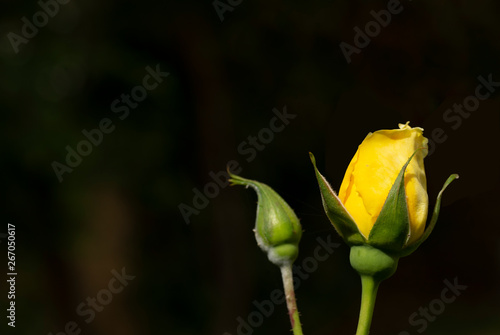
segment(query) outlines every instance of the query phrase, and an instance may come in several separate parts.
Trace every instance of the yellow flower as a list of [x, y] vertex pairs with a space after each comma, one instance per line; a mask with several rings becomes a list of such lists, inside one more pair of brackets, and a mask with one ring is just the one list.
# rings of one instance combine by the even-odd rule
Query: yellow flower
[[411, 128], [408, 123], [399, 125], [399, 129], [391, 130], [381, 130], [368, 134], [359, 147], [348, 167], [337, 195], [324, 176], [318, 171], [314, 155], [309, 153], [317, 179], [325, 212], [337, 232], [351, 248], [350, 257], [351, 266], [360, 274], [362, 283], [362, 303], [357, 334], [368, 334], [378, 285], [395, 273], [400, 258], [412, 254], [432, 233], [438, 219], [442, 195], [444, 191], [452, 181], [458, 178], [458, 174], [453, 174], [447, 179], [438, 195], [429, 225], [425, 227], [428, 211], [428, 197], [426, 187], [426, 179], [423, 160], [428, 153], [427, 140], [423, 135], [423, 128]]
[[428, 211], [428, 198], [426, 186], [426, 179], [423, 160], [427, 153], [427, 139], [423, 135], [423, 129], [418, 127], [413, 128], [406, 124], [399, 124], [400, 129], [388, 130], [381, 130], [368, 134], [359, 147], [348, 167], [339, 191], [339, 198], [353, 219], [361, 233], [367, 238], [381, 211], [385, 201], [401, 169], [411, 155], [417, 151], [407, 168], [404, 175], [404, 182], [410, 227], [408, 245], [419, 239], [424, 232]]

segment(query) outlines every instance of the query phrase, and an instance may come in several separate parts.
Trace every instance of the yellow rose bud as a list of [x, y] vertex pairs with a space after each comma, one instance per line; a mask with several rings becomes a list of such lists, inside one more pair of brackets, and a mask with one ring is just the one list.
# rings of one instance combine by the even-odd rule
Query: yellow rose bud
[[313, 164], [326, 214], [339, 234], [351, 246], [350, 259], [351, 266], [360, 274], [362, 283], [362, 300], [357, 334], [368, 334], [370, 327], [377, 289], [380, 282], [390, 277], [396, 270], [399, 258], [411, 254], [427, 239], [435, 227], [439, 214], [442, 195], [444, 191], [453, 180], [457, 179], [459, 175], [453, 174], [447, 179], [438, 195], [430, 223], [426, 229], [426, 222], [428, 211], [428, 197], [426, 189], [426, 179], [423, 160], [428, 153], [427, 144], [428, 140], [424, 137], [422, 128], [412, 128], [407, 123], [394, 130], [381, 130], [369, 134], [360, 145], [345, 174], [338, 196], [324, 177], [318, 170], [314, 156], [310, 153], [310, 157]]
[[367, 238], [380, 213], [391, 188], [401, 169], [411, 155], [416, 152], [405, 171], [404, 182], [410, 227], [408, 245], [419, 239], [424, 232], [428, 209], [428, 198], [426, 184], [426, 179], [423, 160], [427, 153], [427, 139], [423, 135], [423, 129], [417, 127], [413, 128], [406, 124], [399, 124], [400, 129], [390, 130], [381, 130], [368, 134], [359, 147], [348, 167], [339, 191], [339, 198], [352, 217], [361, 233]]
[[[423, 128], [411, 128], [408, 123], [399, 125], [400, 129], [392, 130], [381, 130], [369, 134], [360, 145], [346, 172], [338, 196], [326, 179], [318, 170], [314, 156], [310, 154], [319, 186], [325, 212], [339, 234], [351, 246], [371, 246], [389, 254], [389, 257], [402, 257], [410, 254], [429, 237], [438, 219], [442, 194], [449, 184], [459, 176], [454, 174], [449, 177], [438, 195], [431, 220], [426, 228], [429, 201], [426, 189], [426, 179], [423, 160], [427, 153], [427, 140], [423, 135]], [[354, 262], [360, 266], [365, 262]]]

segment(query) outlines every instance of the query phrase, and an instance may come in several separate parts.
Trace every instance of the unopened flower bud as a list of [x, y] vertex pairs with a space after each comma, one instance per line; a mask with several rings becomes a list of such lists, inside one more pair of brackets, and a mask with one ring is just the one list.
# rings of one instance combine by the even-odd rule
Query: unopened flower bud
[[[346, 172], [338, 196], [333, 190], [330, 185], [317, 169], [315, 159], [311, 156], [322, 197], [324, 207], [327, 215], [338, 232], [350, 246], [368, 245], [392, 256], [402, 257], [410, 254], [423, 242], [427, 239], [437, 222], [443, 190], [459, 175], [454, 174], [449, 177], [438, 196], [430, 223], [426, 230], [425, 226], [428, 209], [428, 197], [426, 189], [426, 179], [423, 160], [427, 153], [427, 140], [423, 135], [423, 128], [411, 128], [408, 123], [399, 125], [400, 129], [388, 130], [381, 130], [369, 134], [360, 145]], [[365, 249], [361, 249], [364, 254], [375, 255]]]
[[258, 198], [258, 203], [255, 227], [254, 231], [257, 242], [260, 248], [267, 253], [269, 260], [276, 265], [281, 266], [293, 263], [298, 255], [298, 246], [302, 233], [302, 229], [298, 218], [288, 204], [271, 188], [267, 185], [253, 180], [248, 180], [230, 173], [231, 178], [230, 181], [232, 185], [243, 185], [247, 187], [251, 187], [257, 192]]

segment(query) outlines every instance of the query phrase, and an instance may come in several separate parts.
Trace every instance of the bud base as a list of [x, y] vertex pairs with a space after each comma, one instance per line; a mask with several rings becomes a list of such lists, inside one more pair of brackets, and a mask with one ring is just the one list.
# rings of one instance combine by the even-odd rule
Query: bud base
[[380, 250], [368, 245], [363, 245], [359, 246], [351, 246], [350, 261], [352, 267], [362, 276], [368, 276], [372, 277], [379, 282], [392, 276], [395, 272], [397, 268], [399, 258], [387, 254]]

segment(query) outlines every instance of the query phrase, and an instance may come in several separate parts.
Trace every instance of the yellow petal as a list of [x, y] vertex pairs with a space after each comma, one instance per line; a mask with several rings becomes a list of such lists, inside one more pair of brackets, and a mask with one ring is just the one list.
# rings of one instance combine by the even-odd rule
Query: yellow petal
[[347, 169], [339, 191], [339, 198], [353, 218], [361, 233], [367, 238], [372, 227], [371, 217], [367, 213], [362, 200], [356, 188], [354, 181], [354, 177], [352, 173], [354, 171], [359, 155], [359, 150], [358, 150], [351, 161]]
[[350, 196], [352, 189], [353, 183], [354, 185], [353, 179], [352, 172], [357, 161], [359, 152], [358, 150], [352, 159], [348, 167], [344, 176], [344, 178], [339, 191], [339, 199], [345, 204], [344, 200]]
[[[356, 222], [363, 235], [368, 236], [383, 206], [389, 192], [401, 168], [412, 154], [417, 150], [427, 146], [427, 140], [422, 134], [423, 128], [412, 128], [407, 124], [400, 124], [400, 129], [392, 130], [382, 130], [369, 134], [359, 147], [345, 174], [339, 193], [339, 197]], [[419, 238], [423, 232], [427, 215], [428, 202], [423, 158], [427, 155], [427, 150], [420, 150], [412, 160], [405, 173], [405, 187], [410, 220], [410, 242]]]
[[363, 200], [359, 193], [355, 183], [352, 186], [350, 196], [343, 202], [347, 210], [353, 218], [358, 228], [365, 238], [368, 238], [370, 232], [373, 226], [372, 218], [366, 210]]

